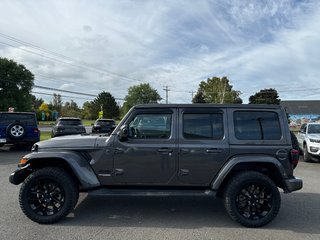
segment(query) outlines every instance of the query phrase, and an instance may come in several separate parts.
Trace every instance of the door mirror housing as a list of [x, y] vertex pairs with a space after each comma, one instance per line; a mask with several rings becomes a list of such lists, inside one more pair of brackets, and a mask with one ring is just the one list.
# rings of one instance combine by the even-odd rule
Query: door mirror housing
[[122, 125], [124, 126], [121, 126], [120, 131], [119, 129], [118, 136], [120, 141], [126, 141], [128, 138], [128, 127], [126, 125]]

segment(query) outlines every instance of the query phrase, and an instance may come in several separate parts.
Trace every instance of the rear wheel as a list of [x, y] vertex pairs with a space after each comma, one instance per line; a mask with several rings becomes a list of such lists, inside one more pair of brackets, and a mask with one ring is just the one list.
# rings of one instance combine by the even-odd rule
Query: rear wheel
[[29, 175], [21, 186], [19, 198], [21, 209], [27, 217], [33, 221], [44, 224], [48, 224], [56, 222], [62, 219], [73, 209], [77, 202], [79, 194], [78, 188], [74, 180], [67, 172], [62, 169], [53, 167], [48, 167], [39, 170]]
[[229, 182], [224, 193], [224, 203], [226, 210], [231, 218], [242, 225], [248, 227], [259, 227], [265, 225], [274, 219], [278, 213], [281, 204], [281, 200], [279, 191], [272, 180], [266, 176], [260, 173], [252, 171], [242, 172], [234, 176]]

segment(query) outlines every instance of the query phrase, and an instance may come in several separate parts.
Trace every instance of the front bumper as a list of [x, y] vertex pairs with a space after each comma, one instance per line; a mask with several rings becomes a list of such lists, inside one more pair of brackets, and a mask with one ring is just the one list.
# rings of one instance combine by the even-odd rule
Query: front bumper
[[295, 177], [285, 180], [284, 181], [286, 187], [285, 192], [288, 193], [302, 189], [303, 185], [303, 183], [302, 179], [298, 178], [294, 178]]
[[23, 182], [27, 176], [31, 173], [32, 173], [32, 169], [30, 169], [30, 164], [28, 164], [15, 170], [9, 177], [9, 182], [15, 185], [17, 185]]

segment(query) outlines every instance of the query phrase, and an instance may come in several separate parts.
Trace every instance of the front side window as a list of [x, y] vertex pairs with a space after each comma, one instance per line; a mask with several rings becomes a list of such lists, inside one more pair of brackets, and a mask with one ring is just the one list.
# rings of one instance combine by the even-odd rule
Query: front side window
[[273, 112], [267, 112], [245, 111], [236, 111], [234, 114], [234, 125], [235, 135], [237, 139], [242, 140], [281, 140], [281, 131], [279, 119], [277, 113]]
[[167, 139], [170, 137], [171, 133], [171, 123], [172, 115], [170, 114], [161, 114], [155, 113], [157, 114], [140, 114], [136, 115], [134, 119], [129, 123], [129, 138], [138, 139], [158, 139], [160, 138]]
[[184, 138], [189, 139], [210, 139], [217, 140], [222, 139], [224, 134], [223, 127], [223, 119], [222, 114], [189, 114], [187, 113], [183, 115], [183, 134]]

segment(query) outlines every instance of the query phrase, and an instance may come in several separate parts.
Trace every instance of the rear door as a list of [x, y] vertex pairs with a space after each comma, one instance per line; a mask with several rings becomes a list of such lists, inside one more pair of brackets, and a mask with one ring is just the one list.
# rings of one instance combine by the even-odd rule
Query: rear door
[[226, 160], [228, 156], [229, 150], [228, 151], [227, 131], [225, 130], [227, 121], [226, 117], [225, 110], [220, 108], [206, 108], [202, 109], [196, 108], [183, 108], [179, 110], [179, 181], [187, 185], [208, 185]]

